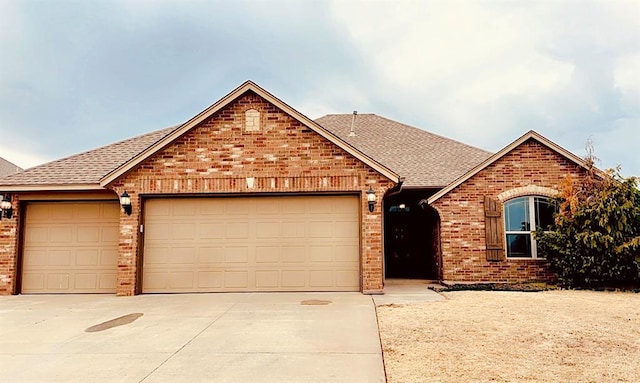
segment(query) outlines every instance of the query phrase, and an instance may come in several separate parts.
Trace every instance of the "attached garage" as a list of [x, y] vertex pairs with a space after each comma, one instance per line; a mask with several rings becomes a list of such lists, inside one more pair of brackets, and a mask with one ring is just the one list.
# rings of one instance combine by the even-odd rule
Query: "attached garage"
[[359, 196], [355, 195], [232, 197], [208, 198], [155, 198], [146, 200], [144, 210], [144, 242], [142, 291], [148, 293], [205, 292], [258, 291], [358, 291], [360, 287], [360, 222]]
[[21, 293], [115, 293], [119, 234], [119, 206], [117, 202], [104, 202], [27, 202], [24, 226], [24, 238], [22, 258], [22, 276]]

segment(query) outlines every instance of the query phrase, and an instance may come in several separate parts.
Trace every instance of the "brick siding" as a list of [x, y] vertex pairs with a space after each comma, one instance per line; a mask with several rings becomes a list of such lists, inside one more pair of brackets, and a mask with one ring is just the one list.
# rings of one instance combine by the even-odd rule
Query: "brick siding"
[[559, 190], [559, 186], [568, 173], [578, 178], [584, 175], [584, 169], [535, 140], [529, 139], [433, 203], [433, 206], [439, 213], [441, 222], [440, 233], [441, 238], [442, 280], [454, 281], [520, 282], [527, 281], [546, 281], [553, 280], [555, 276], [550, 272], [547, 263], [540, 259], [505, 259], [501, 261], [487, 261], [486, 256], [484, 204], [484, 197], [488, 196], [501, 202], [520, 196], [529, 195], [553, 196]]
[[[203, 194], [218, 195], [241, 193], [245, 195], [303, 193], [359, 193], [361, 201], [361, 290], [366, 293], [380, 292], [383, 287], [382, 218], [380, 208], [383, 195], [394, 183], [254, 93], [248, 92], [192, 129], [169, 146], [156, 154], [109, 186], [119, 194], [126, 190], [131, 197], [133, 208], [131, 217], [121, 213], [117, 290], [117, 295], [131, 295], [136, 293], [136, 287], [139, 253], [138, 243], [142, 196], [161, 195], [194, 195]], [[260, 130], [245, 131], [245, 113], [248, 109], [260, 111]], [[370, 186], [376, 191], [378, 203], [373, 213], [368, 212], [366, 193]], [[248, 185], [247, 178], [253, 178], [253, 188]]]

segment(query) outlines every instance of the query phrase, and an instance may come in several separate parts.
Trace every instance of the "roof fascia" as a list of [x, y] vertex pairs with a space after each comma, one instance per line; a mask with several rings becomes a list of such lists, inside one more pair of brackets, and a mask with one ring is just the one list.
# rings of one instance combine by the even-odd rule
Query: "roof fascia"
[[103, 177], [100, 181], [100, 185], [104, 187], [113, 182], [118, 178], [154, 154], [168, 146], [177, 139], [206, 119], [223, 108], [248, 91], [252, 91], [276, 106], [319, 134], [394, 182], [399, 182], [400, 176], [350, 145], [322, 127], [251, 81], [247, 81], [237, 88], [180, 126], [167, 136], [150, 146], [127, 162]]
[[586, 169], [587, 165], [584, 160], [532, 130], [531, 130], [502, 149], [486, 160], [479, 164], [444, 188], [427, 199], [428, 204], [432, 204], [452, 190], [460, 185], [510, 152], [528, 140], [533, 139], [544, 145], [580, 166]]
[[76, 184], [60, 185], [50, 184], [48, 185], [5, 185], [7, 186], [0, 185], [0, 190], [3, 192], [22, 192], [45, 191], [102, 191], [107, 189], [98, 184]]

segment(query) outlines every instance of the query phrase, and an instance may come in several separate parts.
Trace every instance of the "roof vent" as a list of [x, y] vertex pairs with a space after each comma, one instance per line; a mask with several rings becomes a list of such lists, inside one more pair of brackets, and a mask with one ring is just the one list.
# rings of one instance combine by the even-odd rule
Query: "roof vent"
[[354, 110], [353, 112], [353, 116], [350, 130], [348, 137], [352, 137], [356, 136], [354, 129], [355, 122], [357, 114], [357, 111]]

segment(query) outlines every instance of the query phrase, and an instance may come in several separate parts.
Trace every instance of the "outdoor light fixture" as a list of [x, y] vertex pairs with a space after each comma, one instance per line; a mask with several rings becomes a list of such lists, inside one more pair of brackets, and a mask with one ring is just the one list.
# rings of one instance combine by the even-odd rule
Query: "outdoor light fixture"
[[2, 201], [0, 203], [0, 219], [3, 218], [11, 219], [13, 214], [13, 210], [11, 202], [11, 195], [6, 193], [3, 197]]
[[130, 197], [126, 191], [124, 191], [120, 197], [120, 203], [122, 207], [124, 212], [128, 215], [131, 215], [132, 211], [132, 206]]
[[370, 212], [373, 212], [376, 200], [376, 197], [375, 192], [370, 185], [370, 189], [366, 192], [367, 194], [368, 207]]

